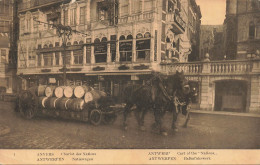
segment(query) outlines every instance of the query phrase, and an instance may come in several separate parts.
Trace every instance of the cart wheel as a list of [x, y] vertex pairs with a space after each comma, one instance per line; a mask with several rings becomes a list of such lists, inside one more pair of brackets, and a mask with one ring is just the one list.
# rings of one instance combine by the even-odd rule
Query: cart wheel
[[100, 124], [102, 120], [102, 114], [101, 110], [97, 109], [95, 109], [91, 111], [90, 114], [90, 122], [94, 125], [96, 126]]
[[105, 115], [103, 118], [103, 123], [106, 124], [112, 124], [116, 121], [117, 117], [118, 116], [114, 114], [110, 115], [112, 114], [108, 115]]

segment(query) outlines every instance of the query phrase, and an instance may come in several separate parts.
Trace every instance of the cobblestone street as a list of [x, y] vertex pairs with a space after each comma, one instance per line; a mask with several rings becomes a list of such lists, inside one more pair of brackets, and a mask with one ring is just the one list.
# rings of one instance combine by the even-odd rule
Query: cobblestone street
[[[165, 137], [152, 133], [150, 127], [153, 122], [153, 117], [150, 113], [145, 120], [147, 130], [143, 133], [137, 129], [137, 124], [132, 113], [128, 121], [129, 127], [127, 132], [122, 130], [122, 114], [119, 115], [116, 122], [112, 125], [106, 125], [94, 126], [88, 123], [81, 122], [70, 120], [57, 119], [48, 117], [38, 117], [31, 120], [27, 120], [21, 117], [19, 113], [14, 112], [12, 103], [8, 102], [0, 102], [0, 125], [10, 128], [10, 132], [0, 136], [0, 148], [3, 149], [120, 149], [128, 149], [132, 148], [139, 149], [148, 149], [152, 148], [157, 149], [253, 149], [260, 148], [260, 117], [254, 117], [229, 115], [198, 113], [192, 113], [190, 122], [188, 128], [179, 127], [179, 131], [175, 133], [169, 131], [169, 135]], [[165, 124], [169, 129], [172, 117], [169, 112], [165, 117]], [[178, 126], [184, 121], [183, 117], [179, 117]]]

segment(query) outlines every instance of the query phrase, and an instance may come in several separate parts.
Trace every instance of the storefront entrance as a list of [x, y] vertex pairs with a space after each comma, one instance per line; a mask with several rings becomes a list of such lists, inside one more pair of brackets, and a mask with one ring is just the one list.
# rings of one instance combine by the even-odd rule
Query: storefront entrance
[[224, 81], [220, 81], [216, 82], [215, 87], [215, 105], [214, 110], [217, 111], [222, 111], [241, 112], [245, 112], [246, 110], [247, 87], [247, 83], [245, 81], [233, 80], [226, 80]]

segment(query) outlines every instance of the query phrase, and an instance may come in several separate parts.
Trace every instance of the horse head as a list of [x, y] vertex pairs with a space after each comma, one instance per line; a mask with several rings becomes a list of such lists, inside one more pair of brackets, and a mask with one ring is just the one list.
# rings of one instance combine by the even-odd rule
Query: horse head
[[179, 72], [180, 71], [176, 71], [176, 74], [168, 76], [165, 82], [166, 82], [165, 85], [170, 95], [174, 96], [176, 92], [179, 93], [181, 93], [186, 94], [190, 92], [190, 87], [188, 83], [188, 80], [185, 78], [184, 73], [183, 71]]

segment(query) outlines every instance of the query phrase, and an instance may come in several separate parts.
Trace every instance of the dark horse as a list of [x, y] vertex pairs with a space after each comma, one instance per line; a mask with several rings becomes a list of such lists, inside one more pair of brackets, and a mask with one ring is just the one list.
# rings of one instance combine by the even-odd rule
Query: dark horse
[[173, 99], [176, 92], [182, 93], [183, 90], [186, 83], [183, 72], [178, 72], [177, 70], [176, 74], [170, 76], [166, 76], [166, 79], [162, 74], [154, 73], [153, 72], [152, 77], [146, 84], [136, 88], [132, 86], [127, 87], [124, 92], [126, 104], [124, 111], [124, 119], [123, 123], [124, 129], [127, 129], [127, 125], [126, 120], [127, 120], [127, 116], [133, 107], [136, 106], [135, 113], [136, 118], [139, 126], [141, 130], [144, 130], [144, 119], [145, 115], [149, 109], [152, 109], [154, 114], [155, 120], [155, 124], [153, 124], [153, 129], [158, 130], [161, 135], [167, 135], [166, 131], [163, 127], [162, 118], [166, 110], [174, 110], [174, 103]]

